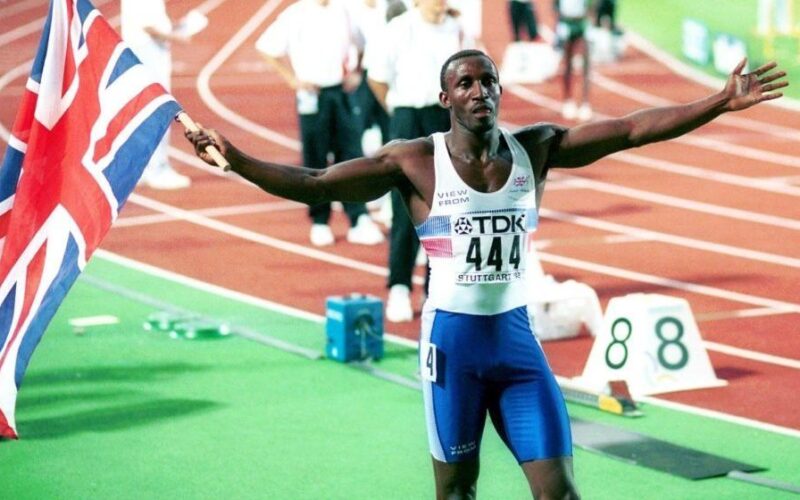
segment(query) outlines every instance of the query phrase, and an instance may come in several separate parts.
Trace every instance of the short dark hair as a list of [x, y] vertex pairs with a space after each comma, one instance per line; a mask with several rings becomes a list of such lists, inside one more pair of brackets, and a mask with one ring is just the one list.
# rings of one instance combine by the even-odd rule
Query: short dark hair
[[466, 49], [457, 52], [450, 56], [444, 63], [441, 69], [440, 76], [440, 84], [442, 92], [447, 90], [445, 78], [447, 70], [451, 63], [460, 59], [468, 57], [482, 57], [490, 61], [497, 71], [497, 66], [491, 58], [487, 54], [480, 50], [474, 49]]

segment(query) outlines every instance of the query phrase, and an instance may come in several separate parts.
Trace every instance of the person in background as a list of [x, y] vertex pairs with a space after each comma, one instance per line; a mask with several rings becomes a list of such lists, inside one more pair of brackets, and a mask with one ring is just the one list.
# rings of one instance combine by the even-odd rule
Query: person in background
[[605, 26], [615, 35], [621, 35], [622, 32], [616, 23], [617, 0], [599, 0], [597, 6], [595, 20], [595, 27], [599, 28]]
[[[555, 0], [555, 8], [558, 20], [556, 30], [556, 34], [563, 51], [562, 64], [562, 85], [563, 97], [562, 114], [565, 119], [587, 121], [591, 119], [593, 112], [589, 102], [590, 84], [590, 52], [586, 32], [590, 8], [590, 0]], [[579, 52], [582, 59], [582, 81], [580, 101], [577, 105], [572, 95], [573, 57]]]
[[[187, 43], [189, 39], [174, 31], [172, 22], [167, 13], [164, 0], [121, 0], [120, 23], [121, 37], [145, 66], [153, 75], [157, 82], [164, 86], [168, 92], [171, 88], [172, 60], [170, 46], [172, 42]], [[153, 154], [141, 177], [140, 183], [155, 189], [171, 190], [189, 187], [191, 183], [190, 178], [180, 174], [170, 165], [168, 156], [169, 150], [170, 134], [166, 133]]]
[[204, 148], [216, 144], [235, 172], [271, 194], [306, 203], [340, 199], [364, 201], [375, 199], [393, 188], [399, 190], [431, 261], [431, 291], [423, 311], [419, 352], [425, 410], [437, 499], [472, 499], [476, 498], [481, 440], [487, 416], [521, 467], [534, 499], [578, 499], [573, 473], [572, 440], [565, 402], [527, 316], [526, 253], [530, 234], [537, 228], [540, 200], [550, 168], [580, 168], [616, 152], [681, 136], [729, 112], [735, 112], [781, 96], [785, 74], [772, 62], [743, 75], [745, 59], [733, 70], [722, 90], [688, 103], [640, 110], [621, 117], [581, 124], [571, 128], [545, 123], [532, 124], [513, 132], [498, 127], [498, 114], [502, 89], [495, 63], [483, 52], [472, 50], [455, 53], [444, 62], [440, 75], [440, 103], [450, 112], [450, 131], [412, 140], [392, 141], [371, 157], [336, 164], [324, 170], [295, 168], [256, 159], [242, 152], [213, 130], [185, 133], [199, 155], [205, 162], [214, 163]]
[[535, 41], [539, 39], [538, 27], [534, 7], [531, 0], [509, 0], [509, 14], [511, 22], [512, 32], [513, 38], [515, 42], [521, 41], [523, 32], [527, 35], [529, 41]]
[[[417, 6], [391, 20], [378, 44], [374, 47], [369, 58], [369, 84], [377, 98], [387, 110], [391, 110], [390, 139], [412, 139], [447, 130], [449, 126], [449, 114], [439, 103], [437, 77], [442, 64], [449, 55], [472, 44], [466, 37], [458, 19], [451, 14], [446, 0], [417, 0]], [[413, 320], [413, 309], [410, 296], [413, 272], [419, 247], [419, 241], [403, 202], [403, 192], [393, 189], [391, 196], [392, 204], [392, 220], [390, 234], [388, 293], [385, 316], [390, 322], [404, 322]]]
[[[304, 166], [316, 169], [327, 168], [329, 154], [337, 162], [359, 157], [362, 153], [359, 122], [354, 113], [351, 94], [360, 84], [359, 52], [350, 17], [344, 5], [337, 0], [298, 0], [285, 9], [257, 40], [256, 47], [266, 60], [296, 93]], [[351, 225], [346, 238], [349, 243], [374, 245], [385, 241], [383, 234], [369, 216], [364, 203], [343, 203]], [[331, 205], [329, 201], [310, 206], [309, 213], [311, 219], [310, 242], [316, 246], [332, 245], [336, 240], [330, 227]]]

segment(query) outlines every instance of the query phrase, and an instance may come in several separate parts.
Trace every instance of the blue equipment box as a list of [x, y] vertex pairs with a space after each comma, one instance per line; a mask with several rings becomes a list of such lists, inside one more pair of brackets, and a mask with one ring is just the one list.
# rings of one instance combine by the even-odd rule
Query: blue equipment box
[[370, 295], [352, 294], [348, 296], [331, 296], [326, 299], [326, 357], [342, 362], [354, 360], [362, 360], [367, 358], [380, 359], [383, 355], [383, 302], [378, 298]]

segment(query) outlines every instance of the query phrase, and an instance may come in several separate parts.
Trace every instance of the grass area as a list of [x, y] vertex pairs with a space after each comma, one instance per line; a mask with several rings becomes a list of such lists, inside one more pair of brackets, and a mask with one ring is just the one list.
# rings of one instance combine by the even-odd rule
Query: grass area
[[[79, 280], [59, 311], [33, 357], [19, 396], [17, 418], [21, 441], [0, 443], [0, 491], [9, 499], [74, 498], [141, 498], [400, 499], [432, 498], [432, 482], [421, 397], [417, 391], [381, 380], [332, 361], [310, 360], [234, 336], [215, 340], [173, 340], [164, 334], [143, 331], [141, 324], [154, 308]], [[762, 476], [800, 484], [800, 440], [656, 407], [647, 407], [644, 419], [626, 419], [570, 404], [571, 416], [605, 423], [769, 468]], [[288, 316], [123, 267], [96, 257], [86, 273], [164, 302], [321, 350], [324, 340], [322, 323]], [[693, 482], [576, 448], [575, 457], [577, 480], [585, 499], [646, 498], [790, 498], [779, 492], [722, 478]], [[482, 498], [529, 499], [525, 481], [511, 455], [489, 425], [483, 445], [480, 490]], [[400, 375], [413, 376], [417, 359], [412, 349], [387, 345], [389, 355], [378, 366]], [[104, 314], [117, 315], [120, 324], [90, 328], [80, 336], [67, 325], [70, 318]]]
[[[787, 88], [786, 95], [795, 98], [800, 98], [800, 31], [792, 35], [776, 35], [769, 40], [756, 34], [757, 0], [741, 0], [722, 2], [706, 2], [694, 0], [644, 0], [638, 1], [624, 0], [619, 2], [619, 21], [624, 27], [641, 35], [680, 59], [706, 71], [710, 74], [722, 78], [723, 76], [714, 70], [712, 64], [702, 67], [691, 62], [681, 54], [682, 38], [681, 27], [684, 19], [689, 18], [700, 21], [708, 27], [712, 37], [716, 34], [731, 34], [746, 41], [751, 68], [773, 59], [779, 62], [788, 74], [788, 80], [794, 85]], [[789, 0], [794, 2], [795, 26], [800, 30], [800, 2], [796, 0]]]

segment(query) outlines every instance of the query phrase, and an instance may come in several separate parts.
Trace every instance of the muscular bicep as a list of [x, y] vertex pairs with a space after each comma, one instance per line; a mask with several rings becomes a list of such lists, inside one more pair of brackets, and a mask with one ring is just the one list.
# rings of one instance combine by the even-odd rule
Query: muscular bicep
[[392, 155], [384, 150], [380, 150], [377, 155], [371, 158], [361, 158], [336, 164], [323, 170], [315, 177], [313, 182], [319, 190], [324, 199], [355, 202], [366, 202], [376, 199], [389, 191], [400, 183], [404, 178], [402, 170], [398, 162], [394, 161]]
[[571, 128], [565, 131], [558, 142], [553, 145], [548, 160], [548, 166], [570, 168], [585, 166], [607, 155], [632, 147], [636, 146], [631, 134], [632, 130], [630, 121], [625, 118], [620, 118], [588, 123]]

